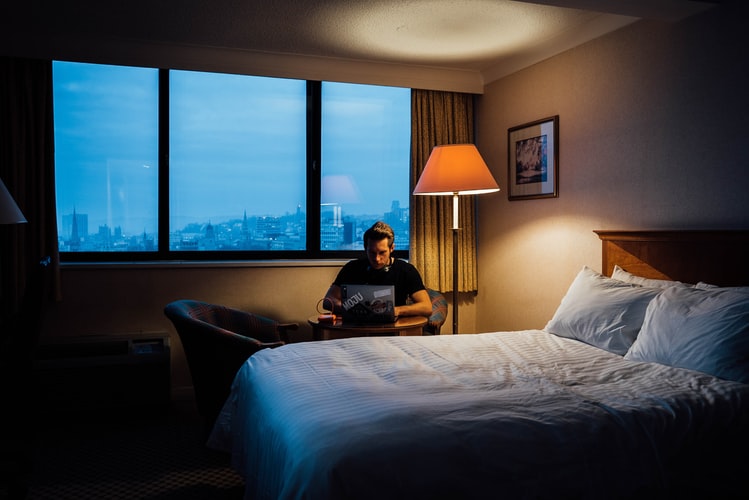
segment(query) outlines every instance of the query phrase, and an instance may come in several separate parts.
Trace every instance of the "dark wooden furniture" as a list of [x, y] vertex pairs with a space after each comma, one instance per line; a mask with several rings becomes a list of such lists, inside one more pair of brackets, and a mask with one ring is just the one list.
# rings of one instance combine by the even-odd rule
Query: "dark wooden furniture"
[[749, 285], [749, 230], [697, 230], [621, 231], [595, 230], [602, 242], [602, 272], [610, 277], [614, 265], [618, 265], [630, 273], [649, 278], [675, 280], [693, 284], [701, 281], [720, 286], [734, 286]]
[[420, 316], [403, 317], [398, 319], [395, 323], [376, 325], [360, 325], [345, 323], [340, 320], [332, 323], [319, 321], [316, 315], [309, 318], [308, 323], [313, 327], [313, 336], [314, 340], [327, 340], [354, 337], [379, 336], [418, 336], [423, 334], [423, 328], [427, 323], [427, 318]]

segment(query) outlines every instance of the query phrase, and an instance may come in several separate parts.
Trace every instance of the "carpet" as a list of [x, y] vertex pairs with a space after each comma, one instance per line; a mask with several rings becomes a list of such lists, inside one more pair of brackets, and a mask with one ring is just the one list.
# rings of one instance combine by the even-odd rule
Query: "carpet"
[[84, 500], [91, 499], [240, 499], [245, 487], [240, 476], [230, 468], [228, 456], [204, 447], [203, 423], [192, 410], [170, 408], [165, 412], [130, 414], [89, 418], [60, 419], [39, 430], [36, 434], [30, 485], [27, 498], [31, 500], [58, 499]]

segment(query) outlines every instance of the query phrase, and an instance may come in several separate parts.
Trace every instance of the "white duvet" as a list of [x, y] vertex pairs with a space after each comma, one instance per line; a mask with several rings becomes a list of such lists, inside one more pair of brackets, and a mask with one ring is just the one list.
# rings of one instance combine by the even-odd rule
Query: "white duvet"
[[707, 463], [722, 471], [730, 470], [714, 454], [732, 443], [745, 447], [749, 415], [749, 385], [725, 381], [697, 372], [650, 363], [637, 363], [577, 341], [534, 330], [453, 336], [360, 338], [293, 344], [256, 353], [240, 368], [231, 393], [208, 444], [231, 453], [233, 466], [245, 477], [247, 498], [269, 499], [522, 498], [613, 498], [670, 490], [675, 480], [700, 483], [691, 470], [702, 471]]

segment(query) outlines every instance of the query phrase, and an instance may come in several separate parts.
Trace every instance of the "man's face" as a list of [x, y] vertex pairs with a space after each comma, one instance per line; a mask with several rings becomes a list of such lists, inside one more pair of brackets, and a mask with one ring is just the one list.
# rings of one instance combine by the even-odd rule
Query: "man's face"
[[378, 241], [373, 241], [369, 240], [367, 245], [366, 252], [371, 268], [377, 270], [381, 269], [390, 264], [391, 256], [391, 252], [393, 251], [393, 247], [388, 245], [388, 238], [384, 238]]

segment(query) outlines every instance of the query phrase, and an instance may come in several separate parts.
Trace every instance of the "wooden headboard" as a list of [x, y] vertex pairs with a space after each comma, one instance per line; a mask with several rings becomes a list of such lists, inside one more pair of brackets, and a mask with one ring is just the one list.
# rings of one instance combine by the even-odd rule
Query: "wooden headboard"
[[602, 241], [602, 270], [608, 277], [612, 273], [614, 265], [618, 265], [630, 273], [650, 278], [676, 280], [688, 283], [695, 283], [699, 281], [722, 286], [732, 286], [749, 285], [749, 231], [737, 230], [637, 231], [619, 231], [597, 230], [595, 232]]

